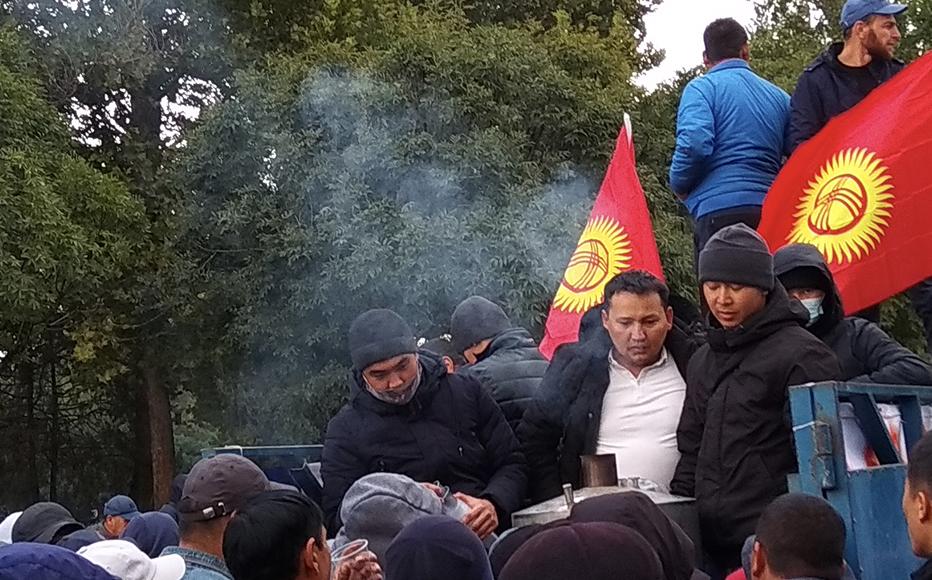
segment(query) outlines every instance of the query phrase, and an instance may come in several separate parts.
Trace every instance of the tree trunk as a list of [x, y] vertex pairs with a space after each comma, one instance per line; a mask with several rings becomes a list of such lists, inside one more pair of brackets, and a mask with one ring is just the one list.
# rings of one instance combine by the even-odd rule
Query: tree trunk
[[151, 349], [147, 348], [139, 364], [136, 407], [137, 411], [136, 434], [137, 445], [135, 486], [134, 493], [139, 503], [154, 509], [167, 502], [169, 498], [171, 482], [174, 476], [174, 454], [173, 431], [170, 400], [168, 390], [161, 378], [154, 354]]
[[[48, 359], [50, 388], [50, 401], [49, 449], [48, 453], [49, 463], [49, 501], [58, 501], [59, 463], [59, 454], [61, 442], [60, 431], [59, 392], [57, 381], [56, 362], [54, 354], [50, 354]], [[49, 343], [49, 351], [54, 353], [53, 343]]]
[[25, 479], [23, 485], [23, 494], [27, 500], [26, 505], [39, 501], [40, 497], [39, 490], [38, 452], [39, 448], [38, 440], [39, 432], [35, 414], [36, 408], [35, 369], [27, 354], [19, 368], [20, 380], [24, 390], [26, 409], [25, 431], [23, 445], [25, 452], [23, 468]]

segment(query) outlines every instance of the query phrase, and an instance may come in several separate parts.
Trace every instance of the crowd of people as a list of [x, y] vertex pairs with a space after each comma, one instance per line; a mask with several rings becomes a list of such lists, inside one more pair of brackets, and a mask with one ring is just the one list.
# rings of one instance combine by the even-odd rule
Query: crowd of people
[[[158, 511], [141, 513], [132, 499], [119, 494], [105, 503], [100, 521], [86, 528], [61, 504], [40, 501], [0, 522], [0, 579], [53, 580], [542, 580], [553, 579], [698, 580], [840, 579], [853, 577], [844, 559], [846, 528], [842, 517], [822, 498], [788, 492], [787, 476], [798, 469], [787, 397], [793, 385], [832, 380], [899, 385], [932, 385], [932, 366], [879, 329], [872, 311], [848, 318], [829, 267], [816, 247], [796, 244], [772, 253], [756, 230], [764, 197], [788, 154], [902, 68], [893, 53], [901, 36], [895, 19], [906, 7], [883, 0], [847, 0], [842, 13], [843, 38], [805, 69], [792, 97], [751, 71], [747, 34], [733, 19], [716, 20], [704, 32], [707, 74], [689, 83], [682, 97], [669, 184], [693, 216], [701, 309], [672, 294], [664, 282], [646, 271], [625, 271], [606, 283], [603, 302], [582, 317], [578, 342], [560, 346], [548, 362], [528, 331], [514, 325], [502, 307], [479, 295], [464, 300], [451, 315], [450, 334], [422, 342], [404, 319], [390, 309], [368, 310], [346, 332], [353, 370], [348, 401], [328, 425], [321, 461], [322, 496], [319, 504], [296, 487], [271, 481], [251, 460], [229, 453], [203, 459], [173, 482], [171, 501]], [[636, 479], [652, 491], [693, 498], [702, 538], [699, 544], [645, 494], [629, 490], [575, 502], [564, 520], [512, 529], [512, 513], [583, 485], [582, 457], [612, 455], [618, 480]], [[911, 449], [902, 509], [915, 555], [932, 558], [932, 433]], [[932, 327], [930, 282], [910, 291], [928, 333]], [[932, 580], [932, 563], [913, 577]]]

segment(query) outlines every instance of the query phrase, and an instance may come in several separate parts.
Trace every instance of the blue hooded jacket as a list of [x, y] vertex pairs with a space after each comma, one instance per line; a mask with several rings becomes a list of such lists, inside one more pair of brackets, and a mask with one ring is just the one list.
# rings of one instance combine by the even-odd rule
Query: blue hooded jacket
[[51, 545], [22, 542], [0, 548], [0, 580], [119, 580], [103, 569], [95, 565], [88, 560], [67, 549]]
[[159, 512], [147, 512], [132, 520], [123, 532], [122, 539], [131, 541], [151, 558], [159, 557], [162, 552], [166, 547], [179, 545], [180, 537], [179, 526], [170, 515]]
[[761, 206], [765, 196], [782, 166], [786, 149], [789, 120], [790, 98], [786, 92], [755, 74], [745, 60], [729, 59], [714, 66], [703, 76], [690, 81], [683, 92], [677, 118], [676, 146], [669, 174], [670, 187], [682, 199], [694, 218], [719, 211], [742, 206]]

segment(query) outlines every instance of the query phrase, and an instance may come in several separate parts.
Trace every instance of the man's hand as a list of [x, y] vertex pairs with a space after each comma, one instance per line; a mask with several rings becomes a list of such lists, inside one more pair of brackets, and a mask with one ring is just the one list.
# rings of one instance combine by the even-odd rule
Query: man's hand
[[457, 493], [453, 496], [463, 502], [470, 510], [463, 519], [463, 523], [473, 531], [483, 541], [495, 532], [498, 526], [498, 520], [496, 508], [490, 501], [476, 498], [461, 493]]
[[370, 552], [367, 552], [339, 565], [336, 572], [335, 580], [383, 580], [382, 570], [375, 555]]
[[445, 492], [444, 488], [436, 484], [423, 482], [424, 483], [419, 484], [432, 492], [439, 497], [443, 497]]

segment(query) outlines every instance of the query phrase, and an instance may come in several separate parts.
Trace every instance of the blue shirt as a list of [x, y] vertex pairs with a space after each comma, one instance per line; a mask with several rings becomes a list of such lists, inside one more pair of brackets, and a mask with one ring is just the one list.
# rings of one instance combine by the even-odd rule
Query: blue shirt
[[169, 546], [164, 549], [161, 555], [177, 554], [183, 557], [186, 565], [186, 571], [181, 580], [233, 580], [232, 576], [222, 560], [210, 554], [176, 546]]
[[720, 211], [743, 206], [760, 206], [782, 165], [786, 149], [789, 120], [790, 98], [786, 92], [755, 74], [745, 60], [729, 59], [711, 68], [707, 74], [688, 83], [682, 95], [677, 118], [676, 147], [670, 169], [669, 179], [672, 190], [681, 197], [694, 218]]

